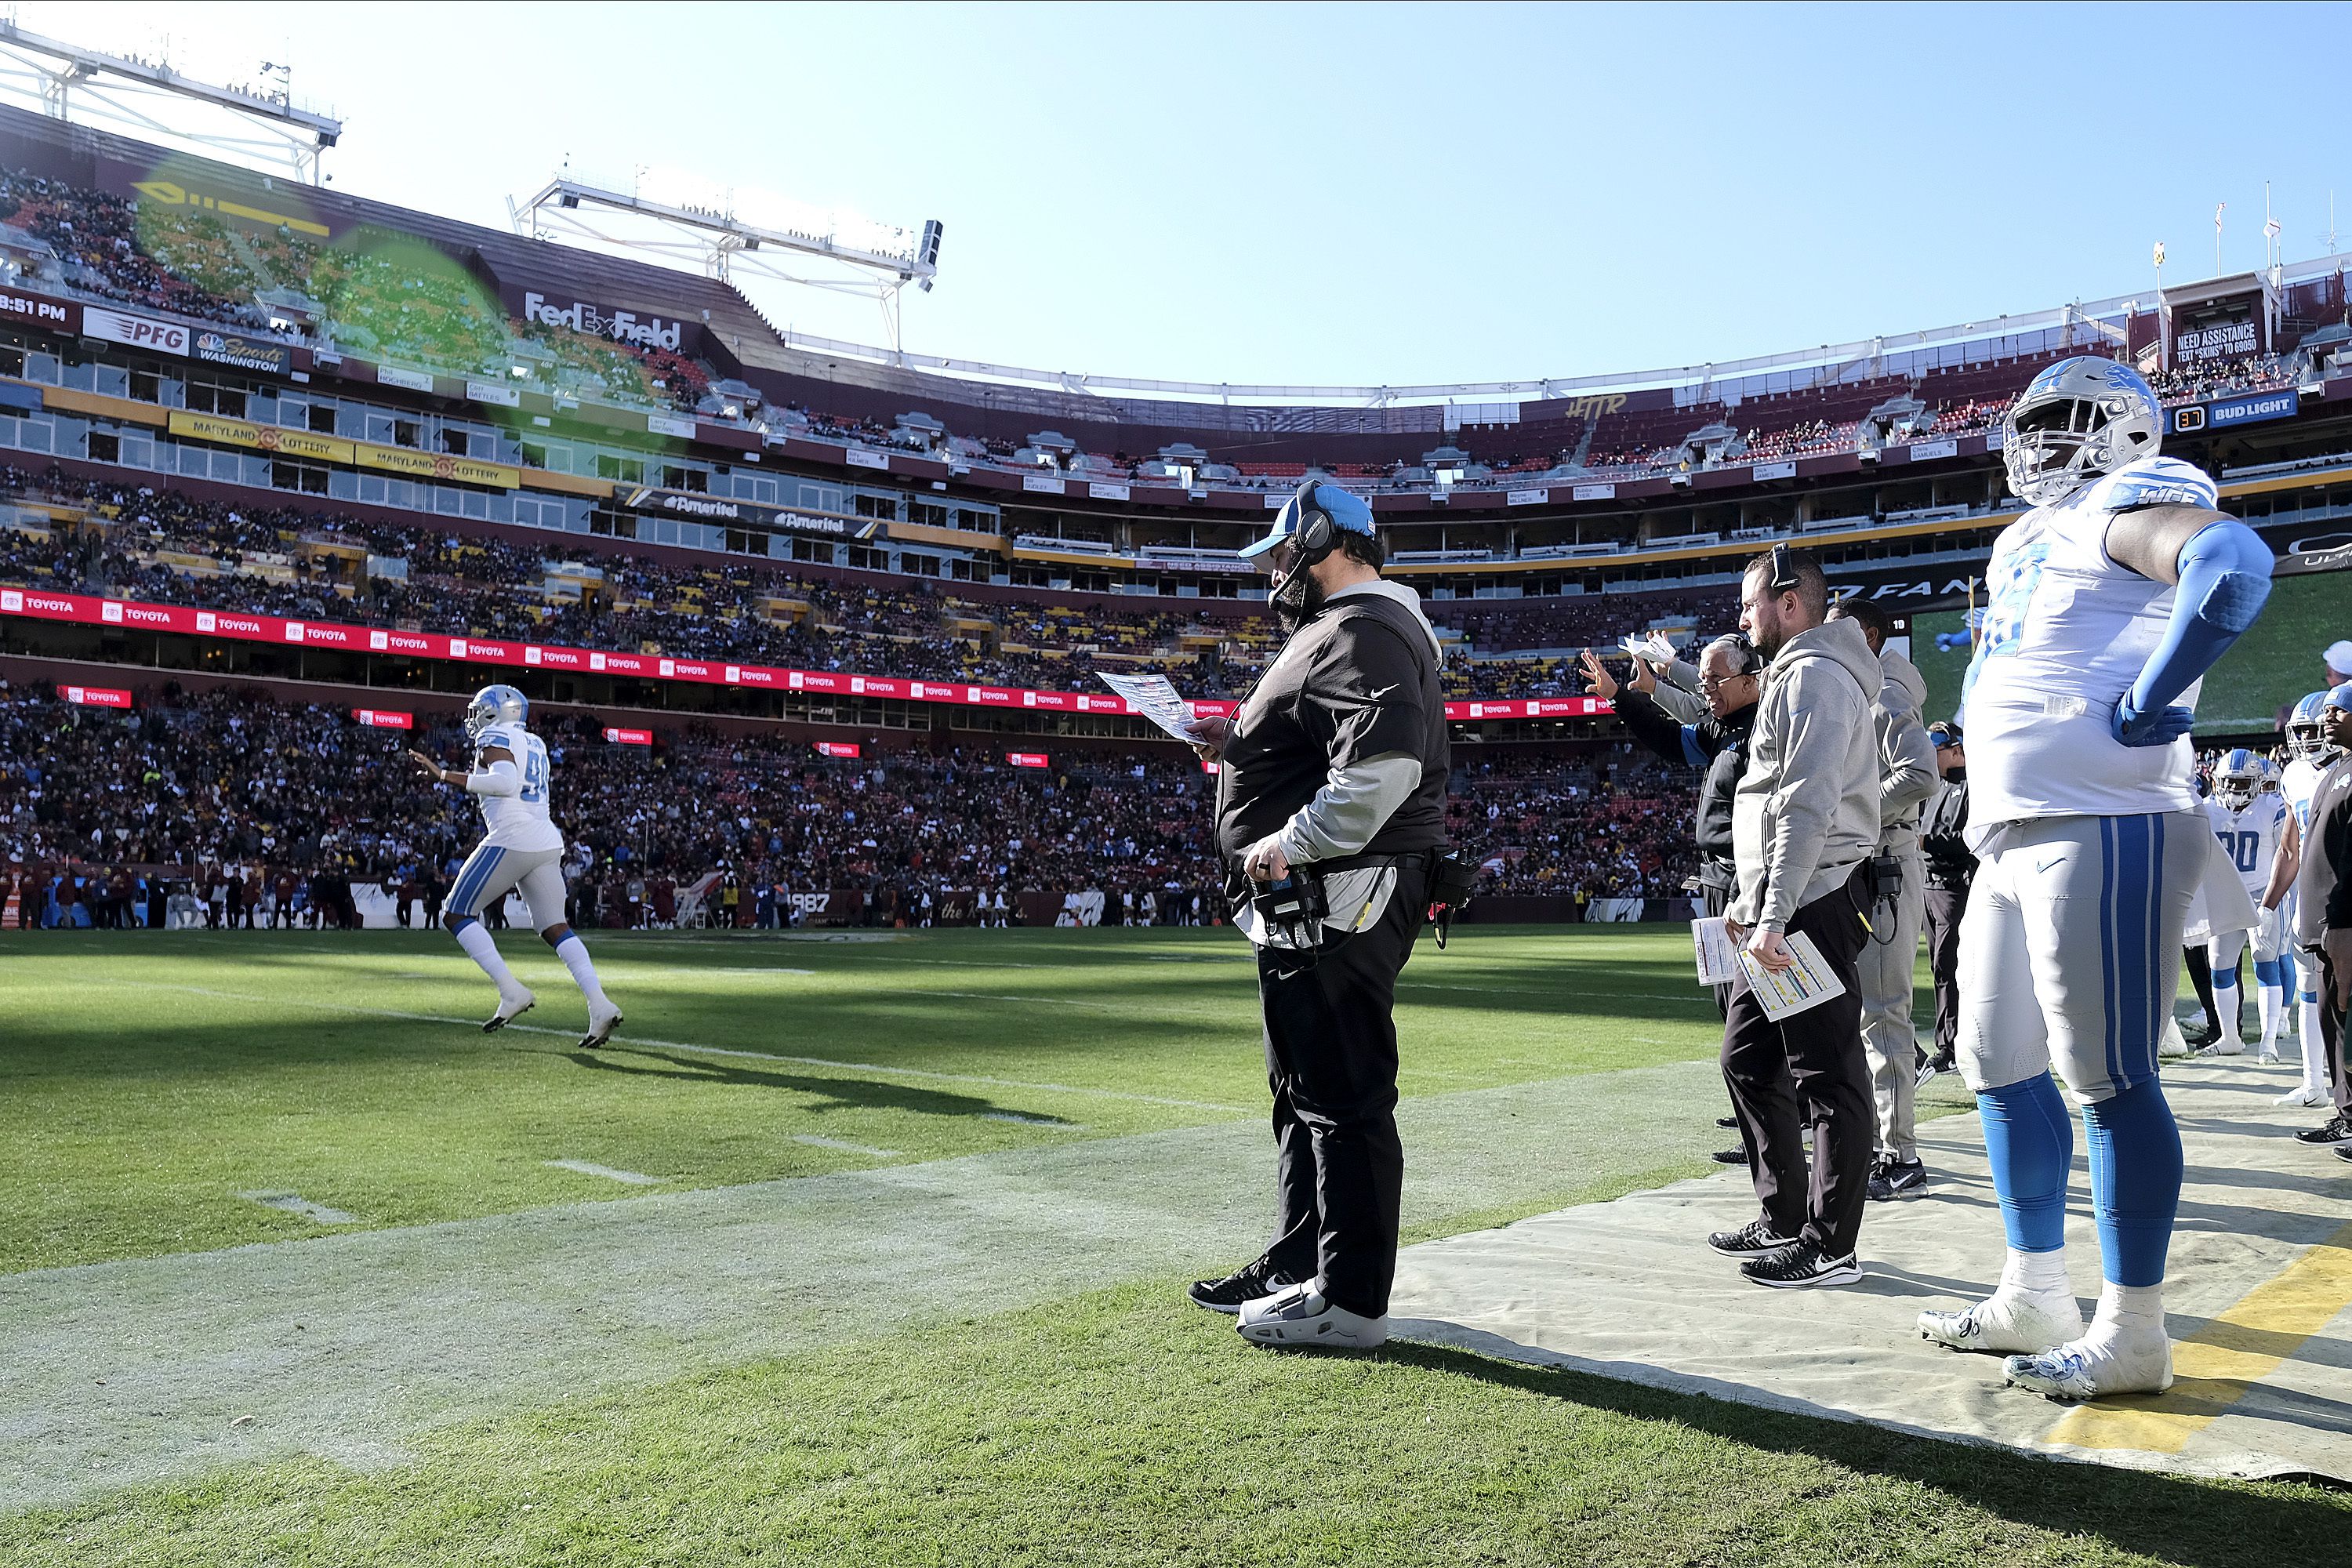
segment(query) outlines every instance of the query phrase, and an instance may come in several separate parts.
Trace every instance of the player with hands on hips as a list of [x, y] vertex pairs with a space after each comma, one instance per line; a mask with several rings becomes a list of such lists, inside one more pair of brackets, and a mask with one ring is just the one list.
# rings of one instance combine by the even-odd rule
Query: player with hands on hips
[[588, 1003], [590, 1023], [579, 1045], [591, 1049], [604, 1046], [623, 1020], [621, 1011], [605, 996], [583, 942], [566, 921], [563, 838], [549, 815], [549, 760], [544, 743], [525, 728], [529, 702], [510, 685], [491, 685], [477, 692], [466, 708], [465, 729], [476, 752], [471, 770], [450, 769], [419, 750], [408, 753], [422, 771], [441, 784], [461, 787], [478, 797], [488, 830], [459, 872], [447, 900], [443, 922], [467, 954], [498, 986], [499, 1005], [482, 1029], [493, 1033], [535, 1005], [535, 995], [509, 971], [478, 917], [486, 904], [520, 888], [541, 937], [563, 962]]
[[[2188, 907], [2219, 846], [2198, 804], [2189, 730], [2200, 678], [2255, 620], [2269, 593], [2273, 555], [2250, 528], [2215, 510], [2216, 487], [2200, 468], [2158, 456], [2164, 414], [2144, 380], [2126, 364], [2083, 355], [2042, 370], [2009, 411], [2004, 452], [2011, 489], [2032, 509], [1996, 539], [1987, 574], [1989, 605], [1964, 689], [1972, 790], [1967, 838], [1979, 863], [1962, 929], [1960, 1065], [1978, 1099], [2008, 1244], [2008, 1263], [1991, 1298], [1962, 1310], [1921, 1313], [1923, 1335], [1955, 1349], [2005, 1354], [2009, 1382], [2061, 1400], [2162, 1391], [2172, 1381], [2161, 1291], [2184, 1168], [2179, 1131], [2158, 1081], [2158, 1042], [2172, 1011]], [[2083, 1108], [2105, 1284], [2094, 1320], [2084, 1327], [2063, 1250], [2073, 1126], [2053, 1066]]]

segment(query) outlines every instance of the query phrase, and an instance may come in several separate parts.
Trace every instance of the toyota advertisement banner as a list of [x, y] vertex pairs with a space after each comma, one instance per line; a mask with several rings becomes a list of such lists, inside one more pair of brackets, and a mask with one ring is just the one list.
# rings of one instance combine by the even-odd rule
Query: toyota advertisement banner
[[[1013, 710], [1120, 715], [1137, 712], [1128, 700], [1115, 695], [1045, 690], [835, 671], [809, 670], [392, 629], [18, 588], [0, 588], [0, 615], [39, 619], [505, 667], [572, 670], [717, 685]], [[1450, 721], [1590, 717], [1609, 711], [1608, 704], [1591, 697], [1448, 701], [1444, 710]], [[1190, 704], [1201, 715], [1231, 715], [1238, 703], [1204, 698]]]

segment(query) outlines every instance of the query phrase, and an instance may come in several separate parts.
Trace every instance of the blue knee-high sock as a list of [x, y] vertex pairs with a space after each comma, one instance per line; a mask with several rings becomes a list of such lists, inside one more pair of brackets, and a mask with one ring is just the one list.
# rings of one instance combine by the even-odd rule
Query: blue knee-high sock
[[2158, 1080], [2150, 1080], [2084, 1109], [2094, 1204], [2105, 1279], [2126, 1288], [2161, 1284], [2183, 1176], [2184, 1161], [2177, 1124]]
[[2048, 1253], [2063, 1247], [2066, 1189], [2072, 1156], [2072, 1120], [2052, 1076], [2045, 1071], [2032, 1078], [1977, 1094], [1990, 1169], [1999, 1198], [2009, 1246], [2021, 1251]]
[[2284, 974], [2279, 960], [2257, 960], [2254, 965], [2255, 977], [2258, 986], [2284, 985]]

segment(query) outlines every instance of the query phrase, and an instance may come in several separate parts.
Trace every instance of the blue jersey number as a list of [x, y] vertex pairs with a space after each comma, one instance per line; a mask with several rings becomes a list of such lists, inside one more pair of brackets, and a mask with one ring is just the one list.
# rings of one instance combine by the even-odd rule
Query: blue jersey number
[[2257, 831], [2217, 831], [2217, 837], [2237, 869], [2242, 874], [2251, 874], [2256, 870], [2261, 836]]
[[526, 803], [540, 804], [545, 799], [546, 763], [543, 754], [534, 749], [526, 753], [523, 763], [523, 785], [519, 797]]
[[2049, 544], [2040, 542], [2018, 552], [2006, 563], [2000, 581], [1988, 584], [1989, 601], [1980, 627], [1977, 630], [1975, 652], [1964, 683], [1964, 700], [1985, 660], [2015, 653], [2050, 550]]

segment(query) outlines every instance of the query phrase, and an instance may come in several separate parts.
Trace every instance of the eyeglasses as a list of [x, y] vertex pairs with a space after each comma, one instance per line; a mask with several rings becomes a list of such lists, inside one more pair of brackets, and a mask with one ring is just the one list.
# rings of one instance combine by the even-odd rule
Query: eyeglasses
[[1701, 678], [1700, 686], [1702, 692], [1712, 692], [1736, 681], [1755, 679], [1755, 672], [1744, 672], [1716, 679]]

